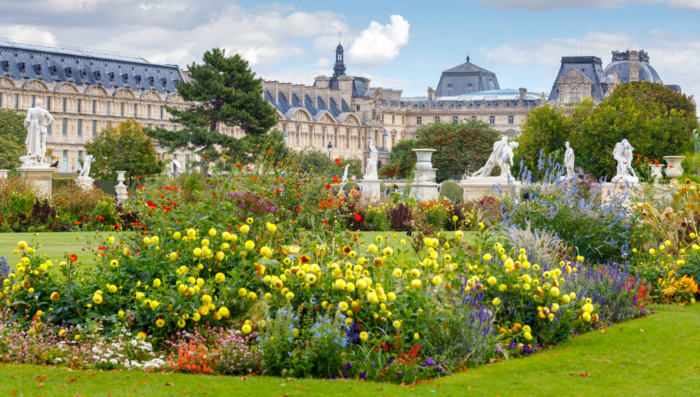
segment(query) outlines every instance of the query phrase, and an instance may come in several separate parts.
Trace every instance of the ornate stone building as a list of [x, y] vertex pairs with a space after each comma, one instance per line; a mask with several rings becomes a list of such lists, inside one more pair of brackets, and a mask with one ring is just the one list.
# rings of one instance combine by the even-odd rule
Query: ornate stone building
[[[27, 111], [39, 98], [55, 120], [48, 130], [47, 147], [53, 161], [58, 160], [58, 174], [74, 176], [80, 167], [78, 160], [85, 156], [84, 145], [108, 125], [117, 124], [131, 117], [144, 126], [158, 126], [174, 130], [181, 127], [170, 122], [164, 105], [179, 108], [187, 106], [174, 87], [184, 77], [177, 66], [151, 64], [140, 58], [123, 54], [91, 52], [87, 50], [67, 47], [52, 47], [14, 42], [0, 41], [0, 107]], [[172, 156], [182, 167], [178, 168], [175, 161], [169, 164], [171, 171], [181, 172], [188, 162], [196, 160], [189, 151], [176, 151]], [[165, 159], [165, 149], [155, 146], [159, 155]]]
[[[318, 76], [312, 86], [274, 81], [264, 81], [264, 96], [277, 109], [280, 121], [277, 128], [285, 133], [287, 145], [297, 151], [310, 147], [326, 152], [330, 143], [332, 157], [358, 157], [366, 160], [370, 142], [379, 149], [381, 163], [388, 160], [390, 150], [399, 140], [415, 138], [416, 131], [423, 125], [439, 121], [456, 121], [464, 119], [480, 120], [491, 124], [505, 135], [513, 137], [519, 133], [521, 124], [530, 110], [547, 100], [543, 93], [528, 93], [526, 89], [501, 89], [495, 74], [471, 63], [467, 56], [467, 62], [447, 70], [442, 74], [437, 91], [429, 87], [427, 97], [402, 97], [402, 91], [388, 88], [371, 87], [369, 78], [346, 76], [343, 47], [339, 44], [336, 51], [333, 77]], [[242, 132], [230, 129], [228, 133], [242, 137]]]
[[[621, 84], [636, 81], [646, 81], [664, 84], [659, 75], [650, 63], [649, 55], [643, 50], [638, 52], [634, 50], [623, 52], [612, 51], [612, 62], [603, 69], [601, 58], [590, 56], [562, 57], [560, 69], [549, 96], [549, 103], [557, 105], [563, 105], [577, 102], [585, 98], [592, 98], [596, 101], [601, 101], [608, 96]], [[677, 85], [664, 85], [668, 88], [680, 93], [682, 89]]]

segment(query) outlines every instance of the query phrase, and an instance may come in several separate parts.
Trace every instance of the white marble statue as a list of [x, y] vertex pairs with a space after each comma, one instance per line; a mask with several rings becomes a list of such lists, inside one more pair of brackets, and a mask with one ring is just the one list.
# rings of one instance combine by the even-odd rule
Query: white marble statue
[[623, 141], [616, 144], [612, 154], [617, 163], [617, 173], [611, 182], [627, 182], [636, 183], [640, 181], [632, 167], [633, 157], [633, 151], [634, 149], [626, 139], [621, 140]]
[[27, 155], [19, 158], [26, 166], [38, 165], [47, 163], [45, 155], [46, 149], [47, 126], [51, 124], [54, 120], [50, 113], [41, 107], [42, 101], [38, 98], [35, 102], [35, 107], [28, 109], [24, 125], [27, 129], [27, 137], [25, 141], [25, 145], [27, 150]]
[[345, 168], [344, 173], [341, 180], [341, 183], [347, 183], [348, 181], [348, 171], [350, 164], [347, 164]]
[[508, 142], [508, 138], [504, 136], [501, 140], [496, 142], [494, 145], [493, 151], [490, 156], [485, 165], [471, 175], [472, 178], [483, 177], [490, 177], [495, 166], [499, 166], [501, 169], [501, 173], [499, 177], [504, 178], [510, 176], [510, 167], [513, 166], [514, 148], [518, 147], [518, 142]]
[[568, 141], [565, 143], [566, 151], [565, 150], [564, 167], [565, 165], [567, 175], [564, 177], [570, 180], [573, 180], [575, 175], [574, 167], [575, 161], [575, 154]]
[[87, 155], [83, 163], [83, 168], [81, 172], [78, 177], [78, 179], [91, 179], [89, 176], [91, 165], [91, 164], [93, 157], [92, 155]]
[[377, 180], [378, 178], [377, 168], [378, 158], [378, 152], [375, 146], [370, 145], [370, 154], [367, 163], [365, 173], [362, 179], [369, 180]]

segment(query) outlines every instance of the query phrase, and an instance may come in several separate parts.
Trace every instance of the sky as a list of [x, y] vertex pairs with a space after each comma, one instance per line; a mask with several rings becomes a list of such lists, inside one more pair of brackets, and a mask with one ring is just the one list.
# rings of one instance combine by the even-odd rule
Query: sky
[[403, 90], [403, 96], [426, 96], [428, 87], [436, 87], [442, 71], [464, 63], [468, 54], [473, 63], [496, 73], [501, 88], [526, 88], [531, 92], [550, 92], [563, 56], [590, 55], [601, 57], [604, 66], [610, 63], [612, 50], [646, 50], [665, 84], [679, 84], [687, 95], [700, 95], [700, 80], [695, 77], [700, 69], [700, 0], [452, 0], [426, 1], [360, 0], [333, 2], [302, 0], [276, 3], [248, 0], [0, 0], [0, 37], [136, 54], [153, 63], [177, 64], [183, 69], [194, 62], [199, 63], [205, 51], [215, 47], [225, 48], [228, 53], [238, 53], [250, 62], [252, 69], [263, 79], [311, 85], [317, 75], [331, 76], [335, 48], [340, 40], [344, 47], [348, 75], [369, 77], [373, 86]]

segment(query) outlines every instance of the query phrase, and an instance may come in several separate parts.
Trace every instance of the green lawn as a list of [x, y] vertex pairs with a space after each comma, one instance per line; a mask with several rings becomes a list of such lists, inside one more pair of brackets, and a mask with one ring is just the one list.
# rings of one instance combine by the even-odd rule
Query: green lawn
[[658, 314], [587, 334], [549, 350], [543, 350], [529, 357], [486, 365], [415, 387], [403, 387], [387, 384], [348, 381], [298, 380], [264, 377], [246, 377], [200, 376], [165, 373], [148, 375], [138, 372], [101, 373], [97, 371], [70, 371], [66, 368], [11, 365], [0, 365], [0, 395], [33, 396], [127, 396], [132, 395], [167, 396], [184, 395], [299, 396], [467, 396], [471, 395], [488, 396], [684, 396], [698, 395], [700, 381], [700, 304], [689, 308], [671, 307], [656, 307]]

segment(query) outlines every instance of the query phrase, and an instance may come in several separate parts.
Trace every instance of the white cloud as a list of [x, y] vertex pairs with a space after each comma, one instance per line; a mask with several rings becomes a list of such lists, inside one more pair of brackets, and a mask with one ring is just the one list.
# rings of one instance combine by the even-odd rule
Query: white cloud
[[52, 44], [57, 44], [58, 42], [57, 38], [50, 31], [41, 29], [34, 26], [24, 25], [0, 25], [0, 37], [10, 38], [12, 39]]
[[321, 58], [313, 65], [317, 67], [324, 68], [329, 67], [332, 63], [329, 59], [325, 58]]
[[401, 47], [405, 46], [409, 40], [409, 32], [410, 24], [400, 15], [392, 15], [390, 18], [391, 23], [383, 26], [375, 21], [370, 22], [370, 26], [361, 32], [358, 37], [350, 46], [348, 53], [348, 60], [352, 62], [354, 67], [376, 67], [385, 65], [399, 55]]
[[700, 0], [529, 0], [525, 1], [521, 0], [469, 0], [481, 4], [488, 7], [511, 10], [546, 11], [565, 9], [611, 9], [634, 4], [663, 4], [672, 9], [683, 9], [700, 10]]
[[685, 94], [700, 97], [700, 82], [695, 77], [700, 67], [700, 34], [662, 31], [652, 31], [644, 33], [616, 32], [589, 32], [583, 36], [583, 51], [581, 51], [581, 38], [562, 38], [540, 39], [526, 41], [511, 39], [505, 43], [493, 48], [481, 47], [479, 51], [489, 63], [504, 64], [527, 67], [545, 68], [551, 70], [552, 83], [560, 66], [561, 56], [593, 55], [601, 58], [604, 67], [611, 62], [611, 51], [616, 50], [624, 51], [629, 48], [638, 50], [643, 49], [650, 55], [650, 63], [657, 71], [665, 84], [679, 84]]

